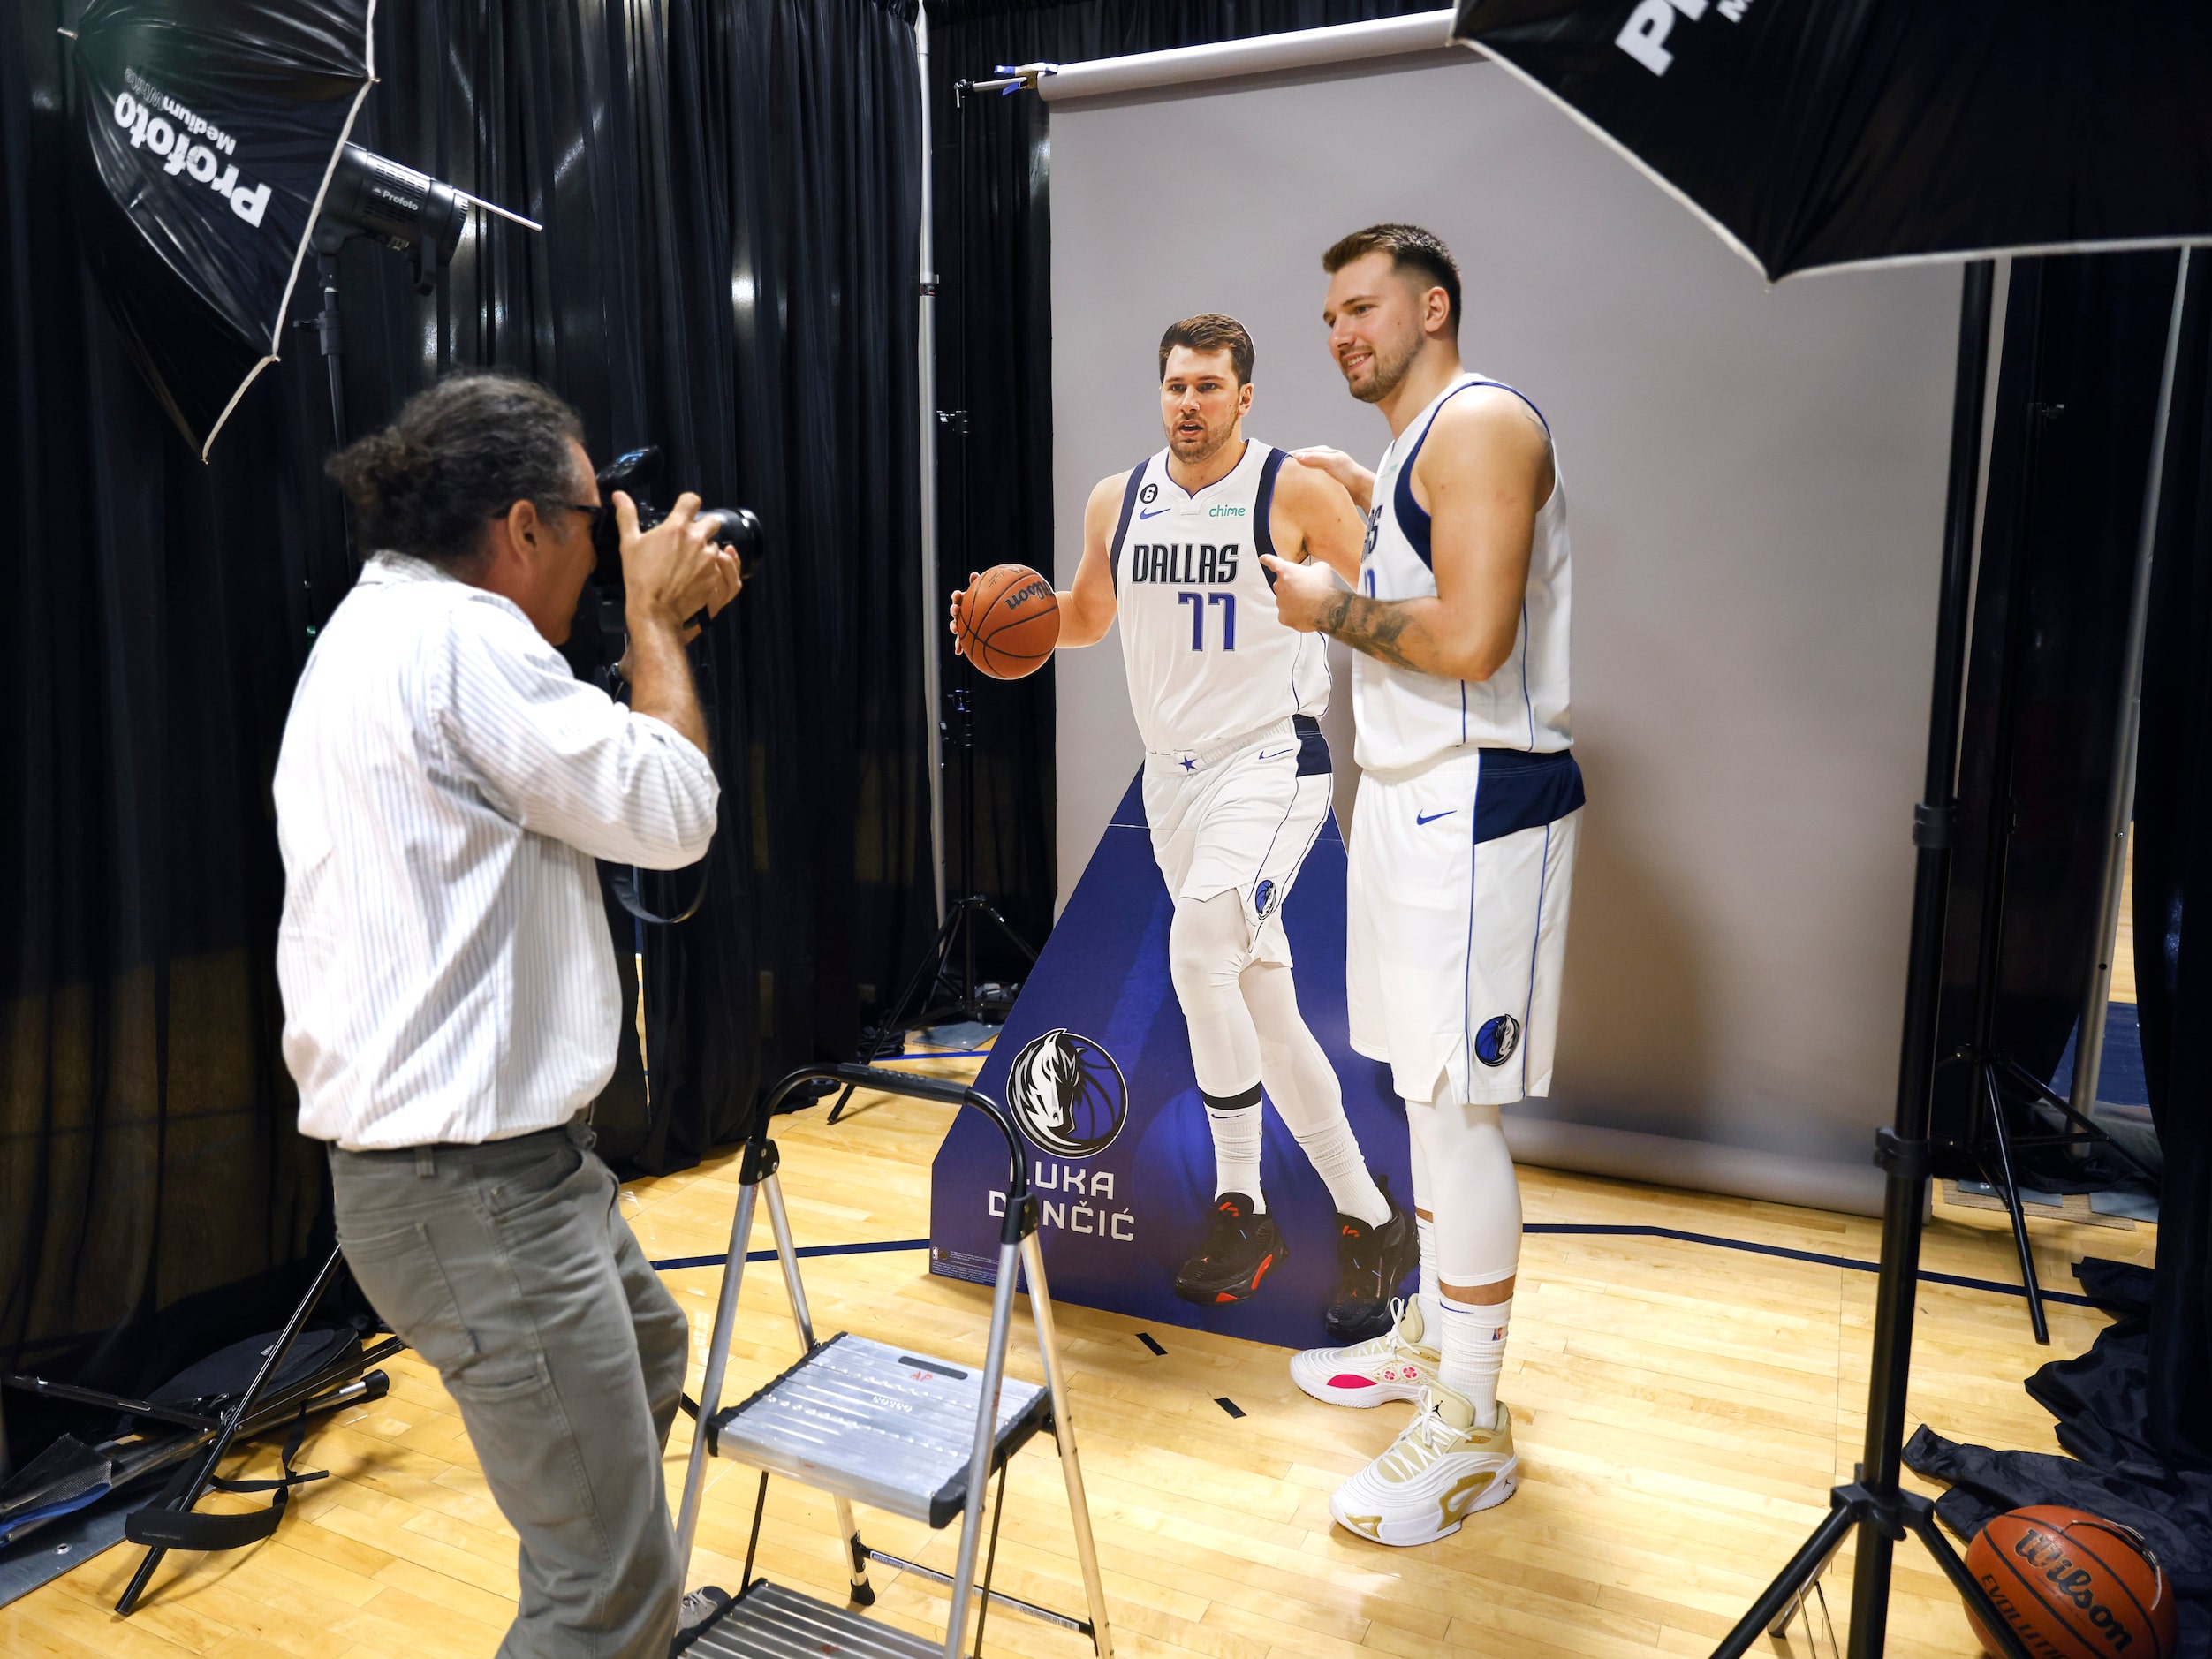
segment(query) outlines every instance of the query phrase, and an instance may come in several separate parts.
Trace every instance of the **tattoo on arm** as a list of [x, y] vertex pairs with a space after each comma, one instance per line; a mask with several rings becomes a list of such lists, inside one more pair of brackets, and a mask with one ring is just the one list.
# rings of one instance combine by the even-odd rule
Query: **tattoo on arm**
[[1336, 594], [1319, 619], [1322, 631], [1356, 649], [1380, 660], [1409, 669], [1417, 668], [1400, 641], [1414, 617], [1402, 604], [1350, 593]]

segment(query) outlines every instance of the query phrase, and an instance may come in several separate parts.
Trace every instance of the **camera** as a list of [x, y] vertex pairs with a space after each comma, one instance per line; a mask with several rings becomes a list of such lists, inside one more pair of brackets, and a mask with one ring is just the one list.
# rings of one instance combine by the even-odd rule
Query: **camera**
[[[639, 530], [648, 531], [665, 519], [668, 510], [654, 502], [652, 489], [663, 470], [664, 458], [658, 446], [648, 446], [623, 453], [595, 474], [603, 501], [610, 503], [612, 492], [618, 489], [630, 496], [635, 506]], [[711, 539], [737, 551], [743, 577], [749, 581], [764, 550], [760, 520], [748, 508], [701, 508], [697, 518], [719, 520]], [[623, 581], [619, 526], [610, 511], [601, 518], [596, 535], [597, 566], [595, 579], [602, 588], [618, 595]]]
[[[662, 475], [665, 459], [658, 446], [648, 446], [624, 453], [595, 475], [609, 511], [601, 516], [595, 535], [595, 572], [580, 597], [578, 621], [566, 652], [579, 677], [598, 678], [613, 693], [620, 693], [619, 663], [627, 646], [627, 633], [620, 527], [611, 510], [611, 493], [618, 489], [632, 497], [641, 532], [662, 523], [668, 511], [655, 501], [652, 489]], [[749, 509], [723, 507], [701, 510], [698, 518], [718, 520], [711, 534], [716, 543], [732, 547], [738, 554], [742, 575], [750, 581], [765, 550], [761, 522]], [[703, 625], [708, 619], [703, 610], [686, 624]]]

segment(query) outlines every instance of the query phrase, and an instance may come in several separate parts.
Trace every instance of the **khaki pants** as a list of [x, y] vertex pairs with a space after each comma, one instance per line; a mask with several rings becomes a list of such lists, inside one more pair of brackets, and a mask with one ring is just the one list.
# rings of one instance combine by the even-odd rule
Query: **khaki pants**
[[617, 1179], [593, 1151], [594, 1133], [578, 1123], [495, 1143], [357, 1153], [330, 1148], [337, 1233], [350, 1269], [378, 1314], [437, 1371], [457, 1403], [492, 1495], [519, 1537], [519, 1613], [499, 1648], [503, 1659], [663, 1659], [676, 1628], [682, 1586], [660, 1461], [685, 1382], [689, 1335], [685, 1314], [655, 1274], [618, 1209]]

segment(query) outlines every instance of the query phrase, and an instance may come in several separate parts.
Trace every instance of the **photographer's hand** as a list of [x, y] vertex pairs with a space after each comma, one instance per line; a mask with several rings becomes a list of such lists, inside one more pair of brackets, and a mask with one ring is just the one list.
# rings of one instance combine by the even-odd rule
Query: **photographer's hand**
[[650, 531], [640, 532], [634, 502], [624, 492], [615, 491], [612, 497], [620, 532], [630, 646], [627, 662], [633, 709], [663, 721], [705, 754], [709, 746], [684, 644], [686, 620], [703, 607], [716, 612], [734, 598], [741, 583], [735, 557], [709, 540], [716, 521], [695, 519], [701, 498], [686, 491], [664, 519]]

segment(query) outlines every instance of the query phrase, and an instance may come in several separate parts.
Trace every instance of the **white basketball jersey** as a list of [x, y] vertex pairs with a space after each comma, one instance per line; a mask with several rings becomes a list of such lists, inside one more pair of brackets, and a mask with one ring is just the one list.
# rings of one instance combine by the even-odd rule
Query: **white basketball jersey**
[[[1357, 759], [1361, 768], [1396, 771], [1422, 767], [1457, 749], [1491, 748], [1548, 753], [1571, 746], [1568, 669], [1570, 571], [1564, 477], [1554, 444], [1554, 487], [1534, 519], [1528, 579], [1516, 643], [1505, 663], [1484, 682], [1451, 679], [1391, 665], [1360, 652], [1352, 659]], [[1472, 373], [1457, 377], [1393, 442], [1377, 468], [1362, 566], [1361, 590], [1375, 599], [1399, 600], [1434, 595], [1437, 590], [1430, 561], [1431, 517], [1415, 500], [1411, 488], [1413, 466], [1436, 413], [1449, 398], [1473, 386], [1497, 386], [1536, 406], [1517, 390]]]
[[1273, 489], [1284, 452], [1250, 440], [1231, 473], [1191, 495], [1171, 478], [1164, 448], [1130, 473], [1110, 555], [1133, 710], [1148, 751], [1162, 754], [1201, 751], [1299, 714], [1317, 716], [1326, 708], [1330, 681], [1321, 635], [1294, 632], [1279, 622], [1273, 579], [1258, 557], [1275, 551], [1268, 528]]

